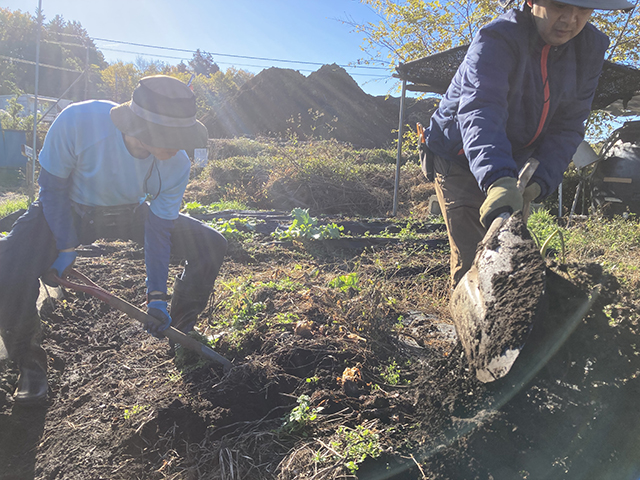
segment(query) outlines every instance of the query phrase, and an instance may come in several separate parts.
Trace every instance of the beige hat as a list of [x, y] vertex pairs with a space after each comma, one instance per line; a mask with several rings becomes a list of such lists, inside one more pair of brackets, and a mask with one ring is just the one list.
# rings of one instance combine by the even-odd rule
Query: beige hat
[[132, 100], [112, 108], [110, 112], [111, 119], [117, 128], [125, 134], [136, 138], [150, 146], [161, 148], [184, 149], [201, 148], [207, 146], [208, 132], [205, 126], [196, 119], [196, 102], [194, 94], [186, 84], [173, 77], [161, 75], [142, 78], [133, 93]]

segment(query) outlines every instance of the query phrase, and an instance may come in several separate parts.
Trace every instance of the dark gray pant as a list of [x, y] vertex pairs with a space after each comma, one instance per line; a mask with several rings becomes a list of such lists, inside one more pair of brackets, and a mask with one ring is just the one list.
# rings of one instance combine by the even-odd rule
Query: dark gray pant
[[[36, 307], [39, 290], [39, 279], [51, 266], [58, 254], [53, 235], [45, 219], [40, 202], [36, 201], [29, 208], [27, 212], [18, 219], [7, 236], [0, 239], [0, 331], [10, 359], [17, 361], [21, 351], [25, 351], [39, 330], [39, 319]], [[199, 293], [205, 290], [211, 291], [222, 264], [227, 247], [227, 241], [221, 234], [197, 220], [181, 214], [174, 224], [171, 236], [171, 256], [185, 261], [185, 269], [182, 276], [186, 289]], [[78, 210], [83, 216], [73, 213], [81, 244], [89, 244], [99, 238], [129, 240], [144, 245], [144, 225], [149, 206], [144, 204], [137, 208], [87, 209]]]

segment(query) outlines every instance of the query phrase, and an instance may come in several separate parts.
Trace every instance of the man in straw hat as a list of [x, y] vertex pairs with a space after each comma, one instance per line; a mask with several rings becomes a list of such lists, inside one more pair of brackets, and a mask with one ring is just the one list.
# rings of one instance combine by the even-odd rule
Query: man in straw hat
[[[8, 235], [0, 241], [0, 332], [10, 359], [17, 363], [20, 373], [14, 400], [23, 404], [42, 402], [47, 395], [46, 354], [40, 345], [40, 321], [36, 307], [40, 276], [53, 269], [60, 278], [76, 259], [75, 247], [103, 238], [132, 240], [144, 245], [146, 270], [147, 311], [162, 322], [162, 328], [147, 327], [151, 334], [158, 335], [171, 325], [185, 332], [193, 328], [199, 313], [206, 307], [227, 248], [226, 240], [218, 232], [196, 220], [179, 213], [190, 171], [190, 161], [184, 150], [207, 146], [207, 128], [196, 119], [196, 101], [193, 93], [187, 85], [172, 77], [160, 75], [142, 78], [133, 93], [132, 100], [120, 105], [105, 101], [88, 101], [71, 105], [61, 112], [48, 130], [40, 156], [39, 197], [16, 222]], [[167, 307], [167, 285], [170, 254], [185, 260], [185, 268], [174, 284], [170, 313]]]
[[[431, 121], [426, 137], [427, 148], [434, 154], [436, 191], [450, 239], [452, 287], [456, 285], [473, 262], [477, 245], [484, 236], [487, 228], [500, 213], [520, 211], [526, 202], [542, 200], [555, 190], [562, 181], [563, 175], [584, 135], [584, 123], [588, 116], [609, 43], [609, 38], [588, 22], [593, 10], [627, 10], [635, 6], [626, 0], [526, 0], [520, 9], [514, 9], [502, 15], [479, 30]], [[539, 165], [523, 196], [516, 187], [517, 173], [531, 156], [539, 161]]]

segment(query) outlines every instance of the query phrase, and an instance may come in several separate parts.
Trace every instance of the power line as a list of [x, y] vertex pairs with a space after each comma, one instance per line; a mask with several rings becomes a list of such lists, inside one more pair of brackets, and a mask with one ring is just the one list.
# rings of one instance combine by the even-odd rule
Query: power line
[[[201, 51], [201, 53], [214, 56], [230, 57], [235, 58], [283, 63], [288, 63], [314, 65], [320, 66], [325, 65], [325, 63], [293, 60], [249, 56]], [[197, 52], [192, 50], [143, 44], [94, 37], [93, 40], [100, 41], [123, 44], [127, 45], [164, 50], [175, 51], [194, 54]], [[386, 67], [381, 67], [353, 65], [338, 65], [344, 68], [356, 68], [382, 70], [386, 70]]]
[[[102, 50], [118, 52], [122, 53], [133, 54], [143, 56], [147, 56], [153, 58], [164, 58], [176, 60], [186, 61], [190, 60], [188, 58], [155, 54], [149, 54], [129, 51], [117, 49], [106, 48], [102, 48]], [[242, 67], [265, 68], [269, 68], [262, 65], [246, 64], [242, 64], [227, 62], [222, 62], [216, 61], [216, 64]], [[372, 74], [350, 73], [351, 76], [369, 77], [376, 78], [390, 78], [390, 75], [376, 75]], [[298, 69], [298, 71], [303, 72], [314, 72], [314, 70]]]
[[[311, 62], [304, 60], [294, 60], [260, 57], [256, 57], [245, 55], [238, 55], [227, 53], [208, 52], [200, 50], [203, 54], [222, 57], [241, 58], [247, 60], [259, 60], [267, 62], [287, 63], [291, 63], [307, 65], [316, 65], [320, 66], [325, 65], [327, 63]], [[197, 52], [196, 50], [190, 50], [182, 48], [166, 47], [155, 45], [150, 45], [142, 43], [126, 42], [122, 40], [116, 40], [105, 38], [92, 37], [91, 39], [95, 41], [104, 42], [117, 43], [123, 45], [129, 45], [137, 47], [152, 48], [159, 50], [167, 50], [177, 52], [181, 52], [193, 54]], [[337, 65], [343, 68], [360, 68], [370, 70], [387, 70], [387, 67], [378, 67], [363, 65]], [[83, 38], [82, 36], [69, 33], [59, 33], [62, 35], [79, 38]], [[387, 63], [388, 66], [390, 62], [385, 62], [381, 60], [376, 60], [382, 64]]]
[[[8, 60], [12, 62], [23, 63], [25, 64], [36, 65], [36, 62], [7, 56], [3, 55], [0, 55], [0, 59]], [[56, 66], [39, 63], [39, 66], [42, 67], [59, 70], [71, 72], [76, 73], [84, 73], [81, 71]]]

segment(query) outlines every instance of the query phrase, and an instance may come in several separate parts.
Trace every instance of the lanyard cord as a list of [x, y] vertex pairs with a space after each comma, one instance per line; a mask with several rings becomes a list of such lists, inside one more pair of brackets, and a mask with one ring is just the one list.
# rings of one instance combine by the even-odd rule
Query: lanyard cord
[[[145, 201], [151, 201], [156, 199], [159, 195], [162, 189], [162, 181], [160, 173], [158, 167], [156, 163], [158, 159], [154, 159], [146, 175], [143, 183], [143, 187], [145, 196]], [[158, 177], [159, 185], [157, 193], [153, 195], [148, 192], [148, 181], [153, 173], [154, 167]]]

